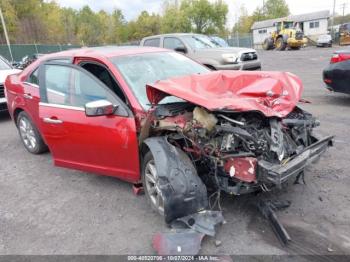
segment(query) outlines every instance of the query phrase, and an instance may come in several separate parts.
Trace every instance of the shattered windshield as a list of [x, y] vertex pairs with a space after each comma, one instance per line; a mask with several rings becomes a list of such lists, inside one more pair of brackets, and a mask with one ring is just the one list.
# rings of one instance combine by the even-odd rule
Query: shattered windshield
[[[163, 52], [159, 53], [150, 53], [115, 57], [111, 58], [112, 63], [118, 68], [127, 83], [142, 106], [146, 109], [151, 106], [146, 94], [146, 85], [155, 83], [157, 81], [179, 76], [194, 74], [200, 74], [209, 72], [209, 69], [180, 54], [173, 52]], [[176, 97], [170, 96], [162, 100], [161, 104], [184, 101]]]
[[189, 36], [184, 36], [182, 37], [187, 44], [190, 45], [192, 49], [197, 49], [212, 48], [216, 48], [220, 46], [213, 41], [208, 36], [202, 35], [187, 35]]

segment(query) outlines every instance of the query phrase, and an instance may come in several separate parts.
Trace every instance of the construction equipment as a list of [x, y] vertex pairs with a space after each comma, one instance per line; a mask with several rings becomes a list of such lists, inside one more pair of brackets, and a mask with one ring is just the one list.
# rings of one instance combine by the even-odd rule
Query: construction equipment
[[289, 49], [299, 49], [307, 43], [307, 39], [304, 35], [302, 31], [294, 27], [294, 21], [281, 21], [273, 24], [276, 26], [276, 30], [272, 32], [271, 36], [270, 36], [264, 40], [263, 47], [265, 50], [269, 50], [274, 49], [281, 51], [285, 50], [288, 46]]
[[350, 45], [350, 23], [344, 23], [346, 24], [342, 24], [339, 28], [339, 45]]

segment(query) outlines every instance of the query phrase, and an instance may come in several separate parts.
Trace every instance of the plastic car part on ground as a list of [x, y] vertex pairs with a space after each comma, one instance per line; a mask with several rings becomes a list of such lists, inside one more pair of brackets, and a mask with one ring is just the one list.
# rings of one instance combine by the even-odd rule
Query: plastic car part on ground
[[215, 236], [215, 226], [224, 222], [224, 219], [221, 211], [204, 210], [197, 213], [193, 214], [174, 220], [171, 225], [173, 232], [157, 233], [153, 239], [153, 246], [158, 255], [197, 255], [201, 247], [201, 243], [205, 235]]

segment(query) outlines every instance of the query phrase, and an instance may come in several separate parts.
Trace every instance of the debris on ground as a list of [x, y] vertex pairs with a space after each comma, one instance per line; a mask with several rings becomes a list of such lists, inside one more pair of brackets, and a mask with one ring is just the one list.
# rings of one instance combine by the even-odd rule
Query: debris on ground
[[267, 219], [273, 230], [276, 235], [282, 244], [283, 245], [287, 245], [291, 240], [291, 239], [288, 233], [284, 227], [280, 222], [277, 217], [275, 211], [286, 208], [290, 206], [290, 201], [274, 200], [275, 201], [269, 200], [258, 199], [257, 206], [263, 217]]
[[[170, 225], [174, 232], [158, 233], [153, 237], [153, 246], [158, 255], [178, 255], [182, 254], [191, 255], [197, 255], [201, 247], [201, 242], [205, 235], [215, 237], [215, 226], [224, 222], [224, 219], [221, 211], [203, 210], [203, 211], [183, 217], [175, 219]], [[221, 241], [217, 240], [216, 239], [215, 244], [217, 246], [221, 245]]]

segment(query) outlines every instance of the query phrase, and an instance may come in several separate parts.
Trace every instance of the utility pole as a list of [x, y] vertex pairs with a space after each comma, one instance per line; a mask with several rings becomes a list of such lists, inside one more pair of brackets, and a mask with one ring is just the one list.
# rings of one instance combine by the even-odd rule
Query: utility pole
[[343, 8], [342, 15], [343, 16], [342, 20], [343, 24], [345, 21], [344, 20], [345, 14], [345, 10], [346, 4], [345, 1], [342, 5], [342, 10]]
[[332, 38], [334, 41], [335, 36], [334, 23], [335, 16], [335, 12], [336, 0], [334, 0], [333, 3], [333, 11], [332, 18], [331, 22], [332, 20], [331, 29]]
[[11, 59], [11, 61], [13, 61], [13, 57], [10, 45], [10, 41], [9, 40], [7, 31], [5, 22], [2, 11], [1, 6], [0, 7], [0, 16], [2, 24], [2, 26], [4, 31], [5, 37], [9, 51]]

